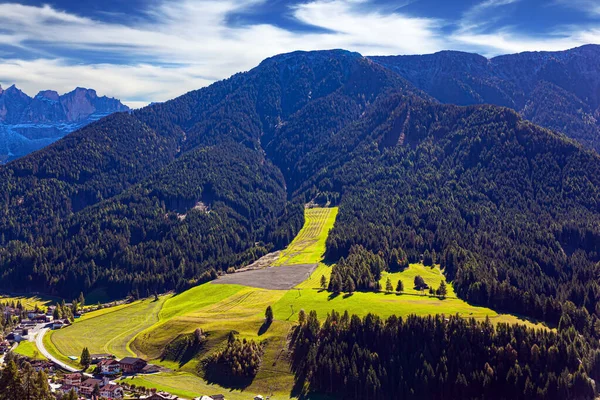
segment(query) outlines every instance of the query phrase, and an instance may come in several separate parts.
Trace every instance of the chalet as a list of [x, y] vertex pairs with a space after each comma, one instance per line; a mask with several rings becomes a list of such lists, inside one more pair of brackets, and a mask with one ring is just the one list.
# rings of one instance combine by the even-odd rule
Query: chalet
[[145, 400], [178, 400], [178, 397], [169, 393], [165, 392], [157, 392], [146, 398]]
[[82, 375], [79, 373], [71, 373], [73, 374], [68, 374], [64, 376], [63, 383], [64, 385], [71, 386], [80, 386], [82, 382]]
[[53, 372], [55, 368], [53, 363], [48, 361], [42, 360], [34, 360], [30, 362], [30, 363], [33, 368], [36, 372], [44, 371], [45, 372]]
[[159, 372], [161, 370], [159, 366], [151, 364], [147, 364], [141, 371], [141, 373], [146, 374], [151, 374]]
[[99, 354], [92, 354], [90, 355], [92, 364], [97, 364], [101, 361], [104, 360], [115, 359], [115, 356], [111, 354], [105, 353], [101, 353]]
[[54, 330], [60, 329], [71, 324], [69, 322], [68, 320], [55, 320], [57, 321], [53, 321], [52, 328]]
[[91, 378], [89, 378], [84, 381], [83, 381], [79, 387], [79, 392], [82, 394], [87, 396], [91, 396], [96, 385], [100, 388], [104, 387], [104, 383], [102, 380]]
[[254, 400], [264, 400], [264, 397], [262, 395], [258, 395], [254, 397]]
[[120, 373], [121, 371], [121, 366], [119, 362], [114, 359], [103, 359], [97, 363], [97, 365], [100, 371], [100, 374], [105, 375], [115, 375]]
[[124, 392], [122, 387], [118, 385], [109, 383], [102, 387], [100, 391], [100, 396], [107, 399], [111, 400], [116, 399], [122, 399], [124, 396]]
[[204, 396], [194, 399], [195, 400], [225, 400], [225, 399], [224, 395], [220, 394], [215, 395], [208, 396], [204, 395]]
[[75, 393], [79, 393], [79, 387], [77, 386], [71, 386], [63, 384], [59, 387], [58, 387], [57, 391], [61, 392], [66, 395], [67, 394], [72, 390], [74, 390]]
[[142, 370], [148, 363], [144, 360], [139, 358], [129, 357], [125, 357], [119, 361], [120, 366], [123, 373], [138, 373], [142, 371]]

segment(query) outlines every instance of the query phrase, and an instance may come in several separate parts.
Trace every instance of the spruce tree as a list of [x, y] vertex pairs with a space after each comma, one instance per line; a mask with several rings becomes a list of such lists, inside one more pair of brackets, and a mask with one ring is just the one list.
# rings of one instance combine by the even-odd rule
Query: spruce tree
[[438, 290], [438, 295], [443, 298], [445, 298], [447, 295], [447, 288], [446, 284], [444, 280], [442, 280], [440, 284], [440, 286]]
[[404, 291], [404, 288], [402, 280], [399, 279], [396, 287], [396, 292], [400, 293]]
[[391, 281], [389, 277], [388, 277], [386, 281], [386, 292], [391, 293], [393, 290], [392, 282]]
[[267, 323], [271, 323], [273, 320], [274, 319], [272, 307], [269, 305], [266, 309], [265, 314], [265, 318]]
[[327, 287], [327, 280], [325, 276], [323, 274], [320, 279], [320, 285], [323, 290], [325, 290]]
[[85, 368], [83, 369], [87, 369], [91, 363], [91, 356], [89, 351], [87, 347], [85, 347], [82, 351], [81, 357], [80, 360], [80, 364]]

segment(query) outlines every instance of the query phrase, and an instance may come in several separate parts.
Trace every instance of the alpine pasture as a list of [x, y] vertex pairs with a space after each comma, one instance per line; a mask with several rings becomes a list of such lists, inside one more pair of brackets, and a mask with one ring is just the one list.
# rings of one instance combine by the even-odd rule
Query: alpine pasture
[[[441, 299], [413, 289], [413, 282], [416, 275], [422, 276], [427, 284], [437, 288], [444, 277], [439, 268], [413, 264], [403, 272], [384, 273], [381, 282], [383, 289], [389, 276], [395, 289], [398, 280], [403, 280], [404, 293], [362, 292], [335, 295], [320, 288], [321, 276], [329, 280], [332, 267], [322, 262], [328, 233], [335, 223], [337, 208], [306, 208], [306, 224], [290, 245], [280, 253], [279, 257], [268, 270], [293, 269], [295, 265], [315, 264], [312, 272], [304, 273], [304, 279], [293, 288], [283, 290], [246, 286], [242, 284], [214, 283], [209, 282], [178, 294], [171, 294], [89, 313], [69, 327], [53, 332], [44, 339], [48, 349], [64, 360], [69, 356], [79, 356], [83, 347], [88, 347], [91, 353], [112, 353], [119, 357], [136, 355], [170, 370], [152, 375], [123, 378], [129, 383], [165, 390], [185, 398], [214, 393], [224, 393], [230, 399], [245, 398], [255, 394], [271, 395], [273, 399], [289, 398], [294, 383], [289, 364], [287, 349], [287, 336], [297, 320], [299, 311], [315, 310], [322, 317], [332, 310], [363, 315], [371, 312], [386, 317], [392, 315], [405, 316], [410, 315], [457, 314], [466, 318], [489, 319], [500, 322], [519, 322], [516, 317], [501, 315], [487, 308], [473, 306], [457, 298], [449, 283], [446, 299]], [[261, 366], [258, 373], [250, 385], [244, 388], [226, 388], [204, 381], [201, 365], [202, 359], [223, 347], [231, 330], [239, 337], [265, 343]], [[207, 334], [207, 345], [191, 360], [176, 361], [163, 359], [163, 351], [168, 344], [180, 336], [194, 332], [198, 327]], [[265, 324], [265, 310], [269, 305], [274, 309], [274, 321], [269, 325]], [[243, 278], [245, 272], [232, 274]]]

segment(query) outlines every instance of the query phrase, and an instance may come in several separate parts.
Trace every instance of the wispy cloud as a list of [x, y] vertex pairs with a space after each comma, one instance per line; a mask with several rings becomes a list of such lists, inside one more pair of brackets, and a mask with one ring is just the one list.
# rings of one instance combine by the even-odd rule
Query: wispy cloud
[[[190, 0], [176, 1], [158, 0], [144, 9], [142, 18], [133, 18], [126, 23], [102, 21], [70, 13], [47, 5], [38, 7], [11, 3], [0, 4], [1, 25], [0, 44], [24, 48], [40, 58], [30, 60], [0, 59], [0, 83], [15, 83], [31, 94], [46, 88], [66, 91], [77, 85], [97, 88], [98, 92], [121, 98], [131, 105], [138, 105], [145, 101], [163, 101], [239, 71], [251, 68], [267, 57], [287, 51], [338, 48], [344, 48], [366, 54], [404, 54], [427, 53], [445, 49], [480, 50], [486, 55], [535, 49], [546, 50], [562, 49], [591, 41], [598, 41], [598, 31], [571, 29], [545, 41], [514, 32], [508, 28], [491, 31], [482, 27], [492, 13], [519, 0], [484, 0], [465, 12], [459, 26], [450, 35], [446, 32], [453, 22], [432, 18], [421, 18], [377, 6], [370, 0], [308, 0], [290, 7], [289, 16], [299, 22], [322, 29], [296, 31], [265, 23], [229, 26], [227, 17], [235, 13], [249, 12], [268, 0]], [[89, 59], [79, 59], [71, 54], [93, 54]]]

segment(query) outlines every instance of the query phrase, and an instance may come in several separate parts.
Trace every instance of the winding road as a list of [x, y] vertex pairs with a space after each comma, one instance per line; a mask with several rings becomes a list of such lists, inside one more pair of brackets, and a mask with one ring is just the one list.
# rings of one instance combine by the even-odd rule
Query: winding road
[[[57, 365], [61, 368], [66, 370], [70, 372], [81, 372], [81, 370], [73, 367], [59, 360], [52, 355], [47, 350], [44, 346], [43, 342], [43, 338], [49, 329], [50, 328], [42, 328], [37, 334], [35, 339], [36, 345], [39, 350], [44, 356]], [[87, 377], [93, 377], [93, 375], [86, 373], [82, 374]]]

